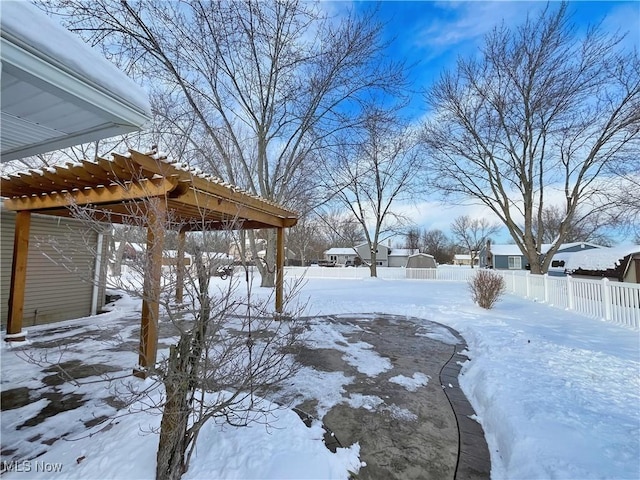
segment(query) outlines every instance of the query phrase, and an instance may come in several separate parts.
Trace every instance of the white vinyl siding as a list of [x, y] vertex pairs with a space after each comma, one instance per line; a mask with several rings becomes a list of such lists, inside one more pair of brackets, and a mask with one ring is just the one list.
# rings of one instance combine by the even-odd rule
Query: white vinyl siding
[[522, 258], [519, 256], [509, 256], [508, 259], [508, 268], [511, 269], [522, 269]]
[[[23, 324], [23, 328], [33, 325], [82, 317], [90, 315], [95, 264], [95, 250], [97, 243], [97, 233], [88, 229], [78, 221], [71, 219], [33, 214], [31, 218]], [[2, 326], [6, 325], [13, 252], [13, 241], [15, 226], [15, 213], [4, 210], [1, 215], [1, 242], [0, 246], [1, 272], [1, 315]], [[105, 289], [102, 284], [98, 292], [98, 310], [104, 305]], [[108, 241], [103, 241], [103, 259], [106, 259], [106, 248]]]

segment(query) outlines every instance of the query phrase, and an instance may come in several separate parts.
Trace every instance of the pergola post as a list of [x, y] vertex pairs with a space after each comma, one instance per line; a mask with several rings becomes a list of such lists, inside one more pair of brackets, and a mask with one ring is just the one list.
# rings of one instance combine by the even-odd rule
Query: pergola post
[[165, 220], [166, 216], [166, 205], [163, 198], [152, 198], [148, 200], [147, 239], [146, 262], [142, 310], [139, 355], [139, 369], [134, 370], [134, 375], [141, 378], [146, 378], [149, 367], [153, 367], [156, 361], [158, 332], [160, 286], [162, 266]]
[[25, 338], [23, 334], [21, 336], [25, 295], [30, 226], [31, 215], [30, 211], [18, 211], [16, 215], [13, 251], [13, 257], [9, 298], [7, 328], [7, 336], [4, 340], [11, 341], [21, 341]]
[[284, 228], [277, 228], [276, 249], [276, 280], [275, 284], [276, 290], [275, 309], [277, 313], [282, 313], [283, 307], [283, 290], [284, 268]]
[[175, 299], [176, 303], [183, 303], [184, 284], [185, 262], [184, 256], [185, 250], [186, 230], [180, 229], [178, 236], [177, 252], [176, 271], [176, 288]]

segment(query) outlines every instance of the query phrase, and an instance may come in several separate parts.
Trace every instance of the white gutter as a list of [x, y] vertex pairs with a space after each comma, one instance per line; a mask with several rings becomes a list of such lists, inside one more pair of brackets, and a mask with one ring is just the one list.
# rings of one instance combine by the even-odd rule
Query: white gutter
[[[134, 104], [128, 99], [124, 99], [108, 88], [108, 86], [100, 85], [76, 72], [71, 73], [68, 69], [64, 70], [55, 65], [53, 60], [34, 55], [21, 45], [18, 39], [3, 32], [0, 47], [2, 54], [3, 69], [10, 66], [41, 80], [70, 95], [93, 106], [97, 109], [114, 117], [114, 123], [140, 128], [149, 121], [151, 114], [146, 95], [140, 87], [136, 85], [138, 91], [142, 92], [138, 104]], [[113, 65], [115, 72], [114, 76], [124, 75]]]
[[98, 233], [97, 242], [97, 250], [96, 254], [94, 275], [93, 284], [92, 298], [91, 303], [91, 315], [93, 316], [97, 314], [98, 300], [98, 295], [100, 287], [100, 281], [102, 266], [102, 259], [103, 233]]

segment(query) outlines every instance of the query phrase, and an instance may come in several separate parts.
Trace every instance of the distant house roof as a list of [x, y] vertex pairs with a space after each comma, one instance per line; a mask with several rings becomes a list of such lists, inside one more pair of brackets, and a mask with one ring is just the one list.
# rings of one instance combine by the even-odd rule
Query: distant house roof
[[626, 246], [621, 246], [610, 248], [593, 249], [586, 251], [575, 252], [569, 255], [565, 264], [565, 269], [572, 271], [581, 270], [602, 271], [615, 268], [620, 265], [622, 259], [631, 254], [640, 253], [640, 245], [630, 245]]
[[[521, 256], [523, 255], [518, 246], [514, 244], [491, 244], [491, 252], [493, 255], [508, 256]], [[590, 251], [595, 248], [603, 248], [599, 245], [585, 242], [575, 242], [571, 243], [562, 244], [559, 249], [559, 252], [573, 247], [582, 245], [591, 247]], [[544, 254], [551, 248], [552, 244], [541, 244], [540, 252]]]
[[466, 260], [470, 261], [471, 259], [471, 255], [469, 254], [455, 254], [454, 257], [455, 260]]
[[1, 99], [2, 129], [0, 134], [1, 158], [3, 162], [139, 130], [150, 120], [151, 112], [147, 93], [100, 54], [28, 2], [24, 1], [3, 1], [0, 19]]
[[357, 254], [357, 253], [353, 247], [342, 248], [340, 247], [335, 247], [329, 249], [324, 252], [325, 255], [353, 255]]
[[503, 245], [497, 244], [493, 244], [490, 246], [490, 250], [493, 255], [507, 256], [511, 256], [522, 255], [522, 253], [517, 245], [513, 244], [507, 244]]

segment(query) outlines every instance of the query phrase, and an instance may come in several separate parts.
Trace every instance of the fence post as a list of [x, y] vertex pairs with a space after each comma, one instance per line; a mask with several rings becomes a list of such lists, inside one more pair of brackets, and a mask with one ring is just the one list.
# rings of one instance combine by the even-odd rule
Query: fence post
[[568, 309], [570, 310], [574, 310], [574, 299], [572, 285], [572, 279], [571, 275], [566, 275], [567, 281], [567, 289]]
[[602, 301], [604, 305], [604, 314], [606, 322], [612, 320], [612, 313], [611, 290], [610, 281], [606, 278], [602, 278]]
[[525, 277], [526, 275], [526, 298], [530, 298], [531, 286], [531, 272], [529, 271], [527, 271]]
[[546, 272], [543, 276], [544, 288], [544, 301], [545, 303], [549, 303], [549, 288], [548, 275]]

